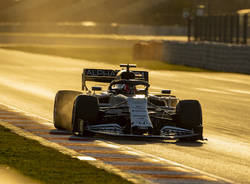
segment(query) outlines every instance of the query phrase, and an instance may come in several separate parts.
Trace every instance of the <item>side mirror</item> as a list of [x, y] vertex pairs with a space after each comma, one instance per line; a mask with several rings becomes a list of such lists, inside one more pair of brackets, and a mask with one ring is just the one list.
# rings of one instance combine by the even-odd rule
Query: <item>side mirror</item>
[[171, 94], [171, 90], [162, 90], [161, 93], [164, 94]]
[[92, 91], [102, 91], [102, 87], [92, 87]]

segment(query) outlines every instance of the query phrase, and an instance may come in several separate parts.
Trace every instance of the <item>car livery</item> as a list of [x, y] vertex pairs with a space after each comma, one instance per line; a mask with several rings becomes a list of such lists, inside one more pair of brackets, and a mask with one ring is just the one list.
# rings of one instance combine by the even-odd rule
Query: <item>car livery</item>
[[[70, 130], [74, 135], [83, 136], [92, 136], [96, 134], [101, 134], [115, 136], [166, 139], [170, 140], [175, 139], [192, 141], [203, 140], [202, 110], [199, 101], [195, 100], [180, 100], [175, 96], [171, 94], [171, 90], [162, 90], [160, 94], [155, 94], [149, 93], [149, 76], [147, 71], [135, 71], [130, 69], [136, 67], [136, 65], [130, 64], [121, 64], [122, 70], [98, 69], [84, 69], [82, 75], [82, 88], [83, 92], [78, 91], [64, 90], [58, 91], [55, 97], [54, 110], [54, 126], [58, 129]], [[86, 84], [87, 81], [92, 81], [105, 83], [109, 83], [108, 89], [104, 92], [101, 87], [93, 87], [89, 89]]]

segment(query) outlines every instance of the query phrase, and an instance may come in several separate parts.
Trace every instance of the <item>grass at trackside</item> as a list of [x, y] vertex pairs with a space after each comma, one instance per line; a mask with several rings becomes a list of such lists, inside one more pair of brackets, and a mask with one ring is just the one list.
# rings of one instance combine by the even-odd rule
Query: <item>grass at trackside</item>
[[169, 64], [161, 61], [151, 60], [140, 60], [136, 61], [133, 59], [132, 48], [125, 48], [103, 47], [57, 47], [53, 46], [53, 47], [30, 46], [20, 46], [18, 47], [2, 47], [2, 48], [22, 51], [27, 52], [43, 54], [74, 58], [80, 59], [84, 59], [92, 61], [99, 61], [118, 65], [121, 63], [135, 63], [138, 67], [142, 67], [147, 69], [158, 70], [167, 70], [180, 71], [203, 72], [208, 72], [208, 70], [201, 69], [197, 68], [184, 66]]
[[51, 148], [46, 147], [42, 146], [36, 141], [27, 139], [11, 132], [10, 130], [0, 126], [0, 165], [6, 165], [10, 167], [15, 169], [25, 175], [42, 182], [47, 184], [51, 184], [68, 183], [72, 184], [76, 183], [93, 184], [111, 183], [112, 184], [124, 184], [131, 183], [124, 179], [119, 176], [94, 167], [87, 163], [63, 154]]

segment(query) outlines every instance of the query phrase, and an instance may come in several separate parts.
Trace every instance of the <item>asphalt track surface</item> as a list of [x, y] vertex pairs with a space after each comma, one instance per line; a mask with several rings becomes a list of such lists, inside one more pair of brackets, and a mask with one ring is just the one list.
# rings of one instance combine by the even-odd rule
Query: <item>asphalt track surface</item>
[[[250, 104], [250, 76], [246, 75], [226, 73], [202, 73], [159, 71], [150, 71], [151, 92], [155, 92], [164, 89], [169, 89], [181, 99], [198, 99], [202, 105], [204, 120], [204, 136], [209, 140], [204, 142], [194, 143], [183, 143], [172, 141], [167, 142], [143, 140], [130, 140], [118, 139], [114, 140], [107, 138], [111, 142], [136, 149], [145, 153], [150, 154], [188, 166], [229, 180], [235, 183], [250, 183]], [[115, 68], [119, 67], [98, 62], [98, 63], [82, 60], [33, 54], [29, 54], [17, 51], [11, 51], [0, 49], [0, 98], [2, 103], [16, 107], [25, 111], [47, 119], [52, 120], [53, 102], [56, 91], [62, 89], [81, 90], [81, 74], [83, 68]]]

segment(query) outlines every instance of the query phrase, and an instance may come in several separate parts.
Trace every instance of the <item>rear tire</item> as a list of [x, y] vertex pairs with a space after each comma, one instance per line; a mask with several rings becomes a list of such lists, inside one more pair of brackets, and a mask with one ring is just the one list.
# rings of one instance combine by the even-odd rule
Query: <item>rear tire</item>
[[81, 92], [68, 90], [62, 90], [58, 91], [55, 97], [54, 104], [54, 111], [53, 115], [54, 125], [55, 128], [65, 130], [70, 130], [71, 132], [72, 128], [71, 126], [72, 114], [73, 104], [75, 99], [78, 95], [82, 94]]
[[99, 106], [98, 100], [97, 98], [93, 96], [83, 95], [79, 95], [76, 99], [74, 103], [72, 120], [72, 124], [73, 130], [72, 129], [73, 134], [83, 136], [93, 136], [94, 134], [86, 129], [86, 127], [92, 123], [97, 121], [98, 120], [99, 110]]
[[176, 108], [176, 110], [178, 117], [178, 122], [177, 127], [195, 131], [193, 132], [199, 135], [189, 138], [182, 138], [179, 140], [186, 141], [192, 141], [203, 140], [203, 135], [202, 116], [202, 110], [199, 101], [195, 100], [183, 100], [179, 102]]

